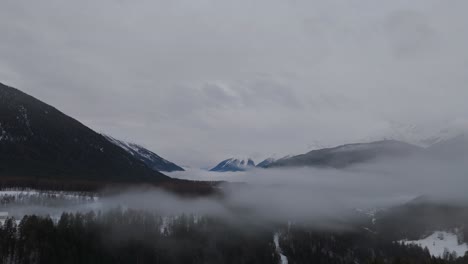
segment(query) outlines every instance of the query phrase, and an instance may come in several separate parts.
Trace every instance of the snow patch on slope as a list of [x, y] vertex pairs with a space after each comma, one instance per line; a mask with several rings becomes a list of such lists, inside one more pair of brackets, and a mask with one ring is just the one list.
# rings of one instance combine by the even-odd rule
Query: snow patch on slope
[[451, 253], [455, 252], [457, 257], [463, 257], [468, 250], [468, 245], [465, 243], [460, 243], [456, 234], [443, 231], [436, 231], [431, 235], [425, 238], [420, 240], [410, 241], [404, 240], [399, 242], [407, 245], [410, 244], [418, 245], [423, 248], [427, 247], [431, 255], [435, 257], [443, 257], [445, 252]]
[[279, 254], [281, 259], [280, 262], [282, 264], [288, 264], [288, 260], [286, 256], [282, 254], [282, 250], [279, 244], [279, 233], [275, 233], [274, 236], [274, 242], [276, 249], [277, 253]]

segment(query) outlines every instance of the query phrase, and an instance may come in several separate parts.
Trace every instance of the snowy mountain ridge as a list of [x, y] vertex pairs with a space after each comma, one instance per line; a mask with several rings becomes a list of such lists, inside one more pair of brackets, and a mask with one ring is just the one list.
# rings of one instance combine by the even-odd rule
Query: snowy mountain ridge
[[167, 172], [180, 171], [184, 171], [184, 169], [177, 165], [163, 158], [151, 151], [145, 148], [140, 145], [119, 140], [108, 135], [103, 135], [106, 139], [112, 143], [120, 147], [126, 151], [134, 157], [140, 160], [153, 170]]

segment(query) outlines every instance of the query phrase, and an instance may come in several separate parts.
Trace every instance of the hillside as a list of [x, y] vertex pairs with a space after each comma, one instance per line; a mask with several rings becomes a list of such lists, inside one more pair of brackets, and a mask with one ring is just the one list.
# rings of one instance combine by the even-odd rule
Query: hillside
[[39, 184], [49, 182], [60, 182], [67, 185], [74, 183], [95, 182], [149, 182], [147, 183], [166, 181], [170, 178], [147, 167], [143, 162], [109, 141], [104, 137], [79, 122], [56, 109], [14, 88], [0, 84], [0, 181], [2, 185], [10, 183], [23, 184]]

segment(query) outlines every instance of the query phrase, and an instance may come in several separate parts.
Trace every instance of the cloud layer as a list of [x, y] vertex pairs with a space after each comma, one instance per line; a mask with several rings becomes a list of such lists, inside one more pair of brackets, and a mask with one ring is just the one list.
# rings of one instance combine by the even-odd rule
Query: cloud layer
[[[262, 225], [268, 223], [284, 223], [290, 221], [313, 223], [320, 226], [345, 220], [353, 220], [357, 215], [357, 209], [368, 212], [378, 209], [383, 209], [408, 202], [417, 197], [426, 196], [429, 201], [446, 202], [453, 204], [466, 205], [468, 201], [465, 159], [456, 159], [449, 161], [441, 161], [423, 158], [411, 158], [411, 159], [376, 162], [353, 167], [345, 170], [304, 168], [298, 169], [261, 169], [238, 173], [217, 173], [188, 171], [172, 173], [170, 176], [200, 180], [226, 180], [232, 183], [219, 186], [223, 196], [181, 198], [163, 191], [149, 188], [135, 188], [120, 193], [111, 192], [96, 201], [77, 203], [70, 200], [68, 205], [62, 205], [56, 199], [49, 202], [40, 202], [41, 206], [21, 205], [7, 206], [3, 209], [18, 218], [25, 214], [49, 214], [55, 218], [64, 211], [71, 212], [78, 211], [87, 212], [91, 210], [104, 211], [119, 207], [124, 209], [128, 208], [160, 213], [163, 217], [184, 214], [206, 215], [220, 217], [236, 221], [248, 221]], [[243, 184], [235, 184], [231, 182], [243, 182]]]
[[55, 106], [97, 130], [145, 145], [161, 155], [182, 165], [203, 166], [213, 165], [221, 159], [239, 155], [258, 159], [274, 154], [300, 153], [314, 147], [392, 137], [418, 142], [441, 131], [466, 129], [468, 109], [467, 69], [468, 23], [464, 10], [468, 8], [467, 1], [391, 1], [383, 3], [368, 0], [350, 1], [255, 0], [249, 1], [179, 0], [175, 1], [117, 0], [65, 2], [57, 0], [30, 2], [5, 0], [0, 11], [0, 81], [17, 87]]

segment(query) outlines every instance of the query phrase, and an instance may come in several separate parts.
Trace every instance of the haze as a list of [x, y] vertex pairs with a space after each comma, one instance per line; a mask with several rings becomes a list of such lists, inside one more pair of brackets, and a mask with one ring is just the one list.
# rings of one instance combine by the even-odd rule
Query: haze
[[[91, 210], [104, 211], [119, 207], [160, 213], [163, 217], [184, 214], [206, 215], [225, 218], [231, 221], [253, 221], [258, 224], [267, 223], [284, 223], [290, 221], [304, 221], [321, 227], [344, 218], [349, 221], [356, 217], [356, 208], [368, 212], [400, 205], [410, 202], [416, 198], [425, 196], [426, 201], [465, 205], [468, 200], [466, 169], [463, 159], [454, 159], [450, 161], [441, 161], [424, 158], [406, 158], [408, 159], [368, 163], [343, 170], [303, 168], [293, 169], [261, 169], [238, 173], [217, 173], [217, 179], [233, 182], [241, 182], [245, 184], [225, 184], [220, 186], [221, 196], [183, 198], [152, 188], [135, 188], [112, 195], [105, 195], [96, 202], [58, 206], [53, 204], [41, 206], [14, 206], [6, 209], [13, 216], [21, 218], [24, 214], [50, 215], [57, 218], [62, 212], [87, 212]], [[200, 180], [214, 180], [213, 173], [191, 171], [171, 173], [172, 177]], [[338, 226], [325, 226], [336, 228]]]

